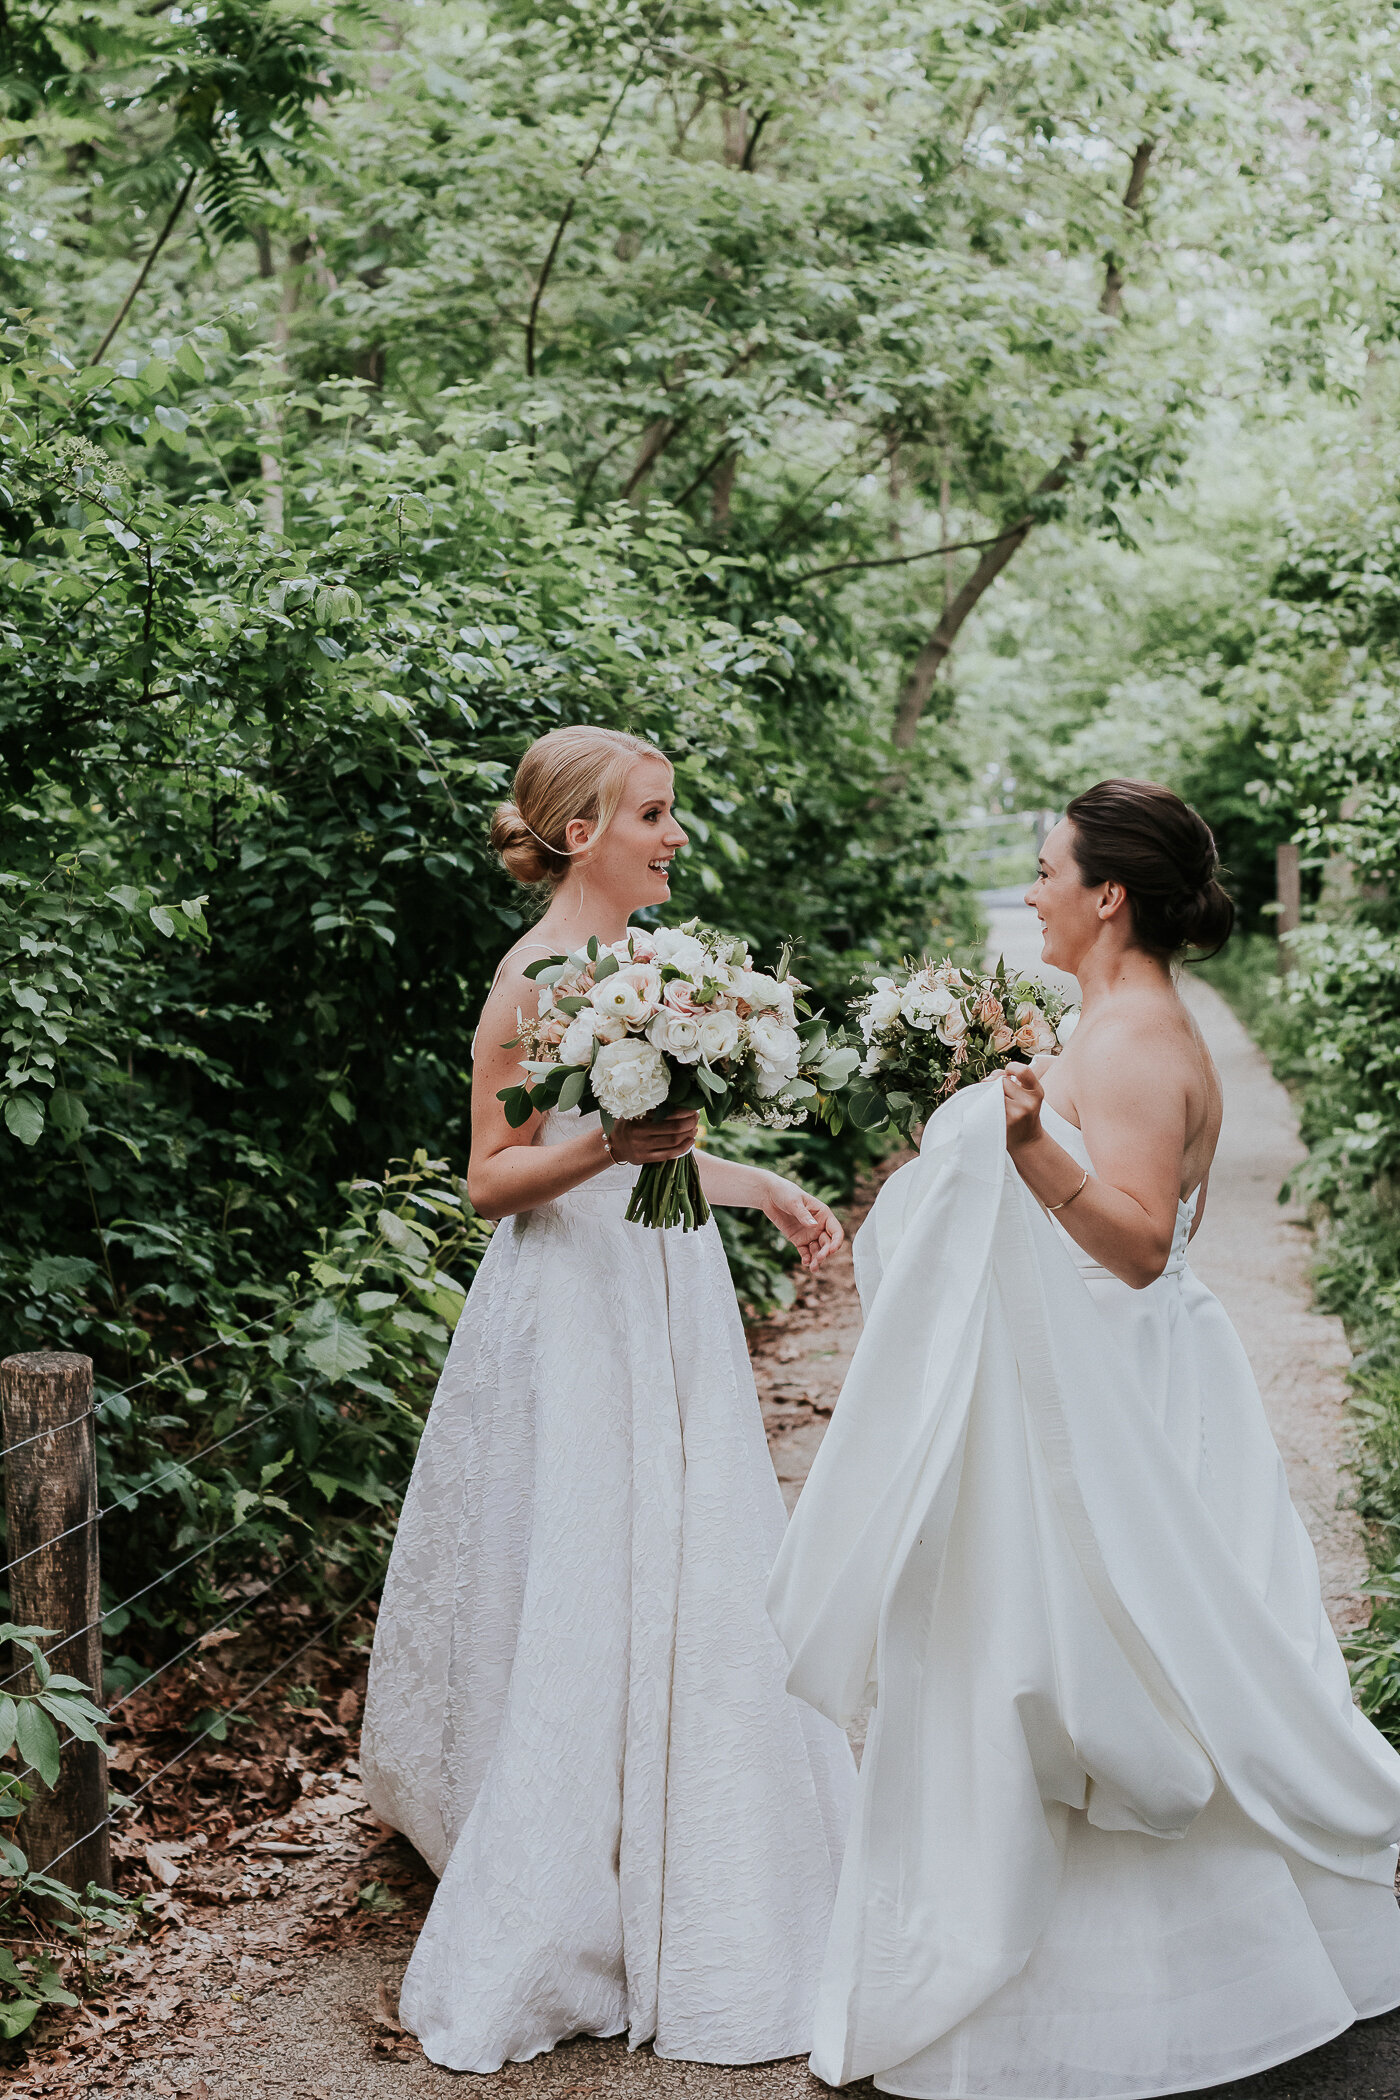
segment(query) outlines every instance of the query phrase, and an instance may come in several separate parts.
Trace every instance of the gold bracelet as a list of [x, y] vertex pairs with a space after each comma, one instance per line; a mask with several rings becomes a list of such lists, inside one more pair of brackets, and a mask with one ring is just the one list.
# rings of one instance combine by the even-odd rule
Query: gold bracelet
[[1047, 1211], [1052, 1214], [1061, 1210], [1069, 1205], [1083, 1191], [1090, 1177], [1088, 1168], [1086, 1167], [1080, 1183], [1073, 1192], [1059, 1203], [1047, 1207]]

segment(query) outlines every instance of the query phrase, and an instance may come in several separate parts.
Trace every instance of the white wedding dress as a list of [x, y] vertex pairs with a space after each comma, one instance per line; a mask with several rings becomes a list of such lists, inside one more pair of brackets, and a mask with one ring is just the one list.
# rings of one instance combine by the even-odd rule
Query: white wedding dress
[[[539, 2054], [569, 2035], [626, 2035], [665, 2057], [745, 2064], [809, 2051], [816, 1986], [856, 1784], [853, 1759], [842, 1732], [786, 1694], [784, 1655], [763, 1603], [785, 1520], [718, 1229], [659, 1232], [623, 1221], [636, 1170], [621, 1165], [496, 1230], [470, 1293], [438, 1388], [401, 1518], [374, 1642], [360, 1761], [374, 1810], [408, 1836], [441, 1879], [402, 1986], [401, 2017], [436, 2063], [482, 2073]], [[563, 1142], [597, 1119], [547, 1116], [538, 1141]]]
[[[769, 1601], [793, 1660], [790, 1687], [839, 1720], [876, 1698], [820, 1994], [812, 2069], [831, 2085], [872, 2075], [880, 2089], [925, 2100], [1141, 2100], [1231, 2081], [1297, 2055], [1400, 2001], [1400, 1924], [1393, 1889], [1400, 1821], [1400, 1757], [1353, 1708], [1346, 1670], [1322, 1606], [1317, 1569], [1242, 1349], [1221, 1307], [1186, 1265], [1193, 1204], [1183, 1204], [1166, 1275], [1137, 1293], [1091, 1262], [1034, 1200], [1007, 1158], [1000, 1087], [958, 1094], [928, 1124], [920, 1157], [889, 1179], [855, 1247], [867, 1327], [780, 1556]], [[1047, 1109], [1054, 1136], [1087, 1166], [1081, 1132]]]

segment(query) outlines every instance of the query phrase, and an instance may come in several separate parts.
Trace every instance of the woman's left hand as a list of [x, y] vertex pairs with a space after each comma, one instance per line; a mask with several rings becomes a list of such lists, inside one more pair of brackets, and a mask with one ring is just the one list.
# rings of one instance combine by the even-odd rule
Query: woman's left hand
[[799, 1252], [802, 1266], [813, 1273], [839, 1248], [845, 1237], [842, 1226], [828, 1206], [790, 1182], [774, 1175], [762, 1206], [765, 1214]]
[[1008, 1065], [1002, 1069], [1001, 1078], [1005, 1108], [1007, 1149], [1014, 1154], [1035, 1141], [1042, 1134], [1041, 1111], [1044, 1098], [1040, 1080], [1032, 1068], [1026, 1065]]

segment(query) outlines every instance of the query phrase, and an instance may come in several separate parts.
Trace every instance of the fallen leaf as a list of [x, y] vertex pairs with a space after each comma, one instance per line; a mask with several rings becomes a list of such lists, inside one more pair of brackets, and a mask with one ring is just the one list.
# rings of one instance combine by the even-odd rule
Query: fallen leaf
[[408, 2032], [403, 2026], [398, 2016], [396, 2008], [390, 2004], [386, 1983], [381, 1979], [377, 1986], [375, 2004], [374, 2020], [376, 2025], [383, 2027], [395, 2034], [403, 2036]]
[[189, 1854], [190, 1848], [187, 1844], [168, 1841], [152, 1841], [145, 1845], [143, 1855], [148, 1868], [155, 1877], [167, 1888], [173, 1887], [179, 1880], [181, 1869], [177, 1862]]
[[336, 1719], [343, 1725], [350, 1725], [358, 1716], [360, 1701], [359, 1692], [352, 1686], [341, 1693], [336, 1706]]

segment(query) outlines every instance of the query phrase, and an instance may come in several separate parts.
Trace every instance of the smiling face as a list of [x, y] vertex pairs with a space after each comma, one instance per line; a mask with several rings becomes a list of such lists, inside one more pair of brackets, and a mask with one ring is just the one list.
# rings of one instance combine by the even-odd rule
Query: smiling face
[[1063, 818], [1049, 833], [1040, 852], [1038, 877], [1025, 894], [1025, 902], [1037, 911], [1043, 931], [1042, 961], [1077, 977], [1085, 956], [1102, 939], [1107, 928], [1131, 925], [1126, 896], [1122, 886], [1114, 881], [1086, 886], [1073, 852], [1073, 825]]
[[615, 900], [628, 913], [670, 901], [669, 869], [675, 855], [689, 840], [673, 814], [674, 775], [663, 758], [640, 757], [629, 770], [616, 811], [594, 843], [594, 823], [576, 818], [567, 826], [567, 843], [577, 855], [575, 863], [586, 884]]

